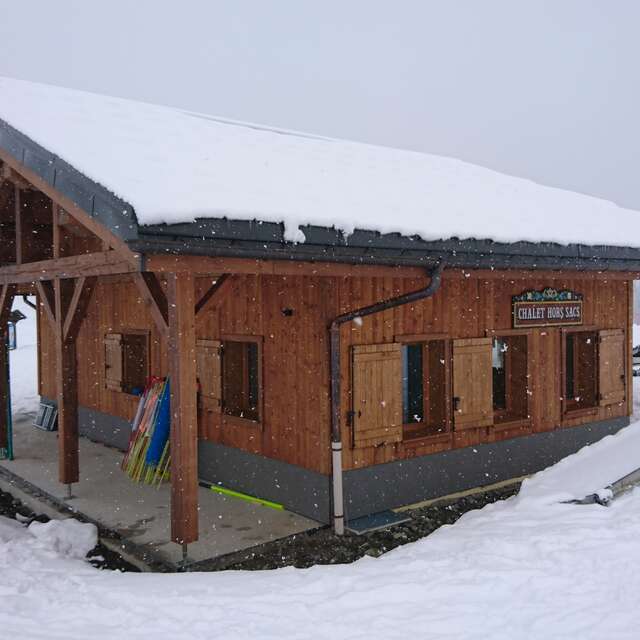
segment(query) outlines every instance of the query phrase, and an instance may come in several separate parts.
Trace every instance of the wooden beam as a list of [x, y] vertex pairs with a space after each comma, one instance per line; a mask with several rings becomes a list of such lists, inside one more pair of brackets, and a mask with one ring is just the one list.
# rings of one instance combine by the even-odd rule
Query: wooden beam
[[33, 283], [23, 283], [16, 286], [16, 295], [20, 295], [33, 296], [37, 295], [37, 291]]
[[[369, 277], [422, 278], [426, 277], [427, 267], [411, 266], [395, 266], [368, 264], [354, 264], [327, 262], [315, 262], [292, 260], [260, 260], [256, 259], [185, 255], [148, 254], [145, 258], [145, 269], [156, 272], [192, 271], [200, 275], [224, 273], [237, 274], [259, 274], [285, 276], [301, 275], [339, 277]], [[447, 279], [473, 278], [488, 279], [545, 278], [580, 278], [601, 280], [640, 279], [640, 272], [628, 271], [551, 270], [465, 269], [455, 267], [444, 269], [443, 277]]]
[[196, 317], [203, 310], [214, 297], [219, 298], [223, 293], [225, 289], [229, 287], [230, 279], [228, 274], [221, 274], [212, 284], [197, 302], [195, 308]]
[[58, 411], [58, 447], [59, 481], [64, 484], [71, 484], [79, 481], [79, 441], [78, 418], [78, 384], [76, 346], [75, 339], [65, 340], [64, 335], [64, 326], [67, 312], [69, 308], [73, 294], [73, 281], [57, 279], [54, 281], [56, 326], [55, 337], [57, 405]]
[[81, 277], [76, 280], [74, 290], [64, 322], [63, 335], [65, 341], [75, 341], [81, 325], [86, 313], [96, 281], [96, 277]]
[[5, 326], [8, 320], [14, 295], [15, 295], [15, 287], [11, 285], [3, 285], [0, 291], [0, 332], [5, 330]]
[[13, 302], [15, 291], [14, 285], [4, 285], [0, 291], [0, 449], [7, 449], [8, 445], [8, 428], [9, 396], [10, 392], [7, 373], [8, 373], [9, 356], [6, 339], [7, 337], [7, 325]]
[[27, 232], [27, 222], [23, 213], [22, 191], [18, 186], [14, 186], [14, 206], [15, 224], [16, 264], [19, 265], [25, 261], [25, 236]]
[[43, 306], [51, 327], [55, 330], [56, 325], [55, 308], [55, 294], [52, 283], [48, 281], [36, 281], [35, 285], [37, 290], [40, 304]]
[[34, 187], [19, 174], [8, 165], [4, 163], [1, 163], [0, 168], [0, 182], [6, 181], [9, 182], [17, 187], [24, 189], [31, 189]]
[[197, 393], [195, 340], [195, 278], [193, 273], [170, 273], [168, 277], [169, 325], [169, 346], [168, 350], [171, 399], [171, 425], [170, 440], [171, 462], [171, 537], [176, 543], [185, 544], [198, 540], [198, 484], [197, 461]]
[[263, 260], [240, 258], [227, 258], [204, 256], [177, 256], [152, 254], [145, 257], [145, 267], [148, 271], [161, 272], [171, 272], [175, 271], [190, 272], [203, 275], [224, 273], [235, 274], [257, 274], [291, 276], [298, 275], [340, 277], [366, 276], [372, 277], [423, 278], [427, 275], [424, 267], [402, 267], [379, 265], [349, 264], [342, 263], [283, 260]]
[[0, 158], [3, 162], [31, 185], [46, 195], [80, 223], [105, 242], [118, 253], [123, 261], [136, 265], [140, 257], [130, 249], [125, 242], [116, 236], [103, 225], [94, 219], [89, 212], [85, 211], [70, 199], [59, 192], [34, 172], [21, 164], [5, 150], [0, 149]]
[[112, 250], [110, 251], [92, 253], [63, 257], [20, 265], [11, 265], [0, 267], [0, 284], [32, 282], [40, 280], [47, 280], [73, 278], [84, 276], [103, 275], [130, 273], [138, 270], [139, 266], [122, 260], [120, 254]]
[[133, 273], [133, 278], [143, 299], [149, 307], [152, 316], [161, 334], [166, 337], [168, 334], [168, 305], [167, 298], [157, 277], [154, 273], [148, 272]]
[[59, 259], [62, 255], [62, 237], [60, 225], [60, 206], [53, 202], [52, 213], [52, 223], [53, 231], [52, 235], [53, 239], [53, 259]]
[[574, 279], [604, 281], [640, 279], [640, 272], [630, 271], [597, 271], [564, 269], [556, 270], [492, 269], [463, 269], [457, 268], [448, 268], [444, 270], [442, 276], [444, 280], [476, 279], [485, 280], [501, 280], [505, 281], [518, 280], [576, 280]]

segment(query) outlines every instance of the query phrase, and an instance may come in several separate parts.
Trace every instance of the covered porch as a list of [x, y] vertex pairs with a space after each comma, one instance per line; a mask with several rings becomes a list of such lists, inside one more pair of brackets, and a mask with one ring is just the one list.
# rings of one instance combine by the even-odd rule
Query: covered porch
[[[32, 426], [30, 418], [21, 416], [14, 423], [15, 460], [0, 460], [0, 487], [21, 499], [30, 499], [32, 509], [42, 511], [48, 506], [58, 510], [68, 508], [123, 538], [121, 551], [139, 564], [163, 565], [170, 569], [182, 563], [182, 548], [172, 542], [170, 510], [170, 485], [166, 482], [159, 487], [134, 483], [120, 469], [123, 452], [83, 437], [79, 438], [79, 454], [82, 464], [78, 480], [73, 486], [72, 496], [68, 497], [66, 488], [58, 479], [57, 433], [43, 431]], [[189, 563], [195, 563], [218, 558], [316, 527], [316, 522], [291, 512], [218, 494], [203, 485], [197, 488], [199, 508], [199, 539], [188, 545]]]

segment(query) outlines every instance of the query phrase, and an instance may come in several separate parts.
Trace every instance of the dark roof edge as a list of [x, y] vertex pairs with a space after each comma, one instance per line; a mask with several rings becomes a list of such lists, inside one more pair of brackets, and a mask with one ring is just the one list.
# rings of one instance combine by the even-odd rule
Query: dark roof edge
[[449, 255], [455, 263], [471, 267], [483, 266], [504, 268], [518, 264], [530, 268], [546, 268], [549, 264], [556, 268], [637, 270], [640, 260], [640, 248], [608, 246], [604, 245], [594, 246], [577, 244], [565, 245], [549, 242], [497, 242], [486, 239], [453, 239], [429, 241], [396, 233], [386, 234], [358, 229], [346, 237], [339, 229], [308, 225], [299, 227], [305, 237], [305, 242], [296, 244], [285, 241], [284, 225], [276, 223], [219, 218], [215, 219], [202, 219], [186, 224], [140, 226], [140, 244], [136, 245], [136, 250], [184, 253], [241, 255], [302, 259], [316, 254], [320, 260], [335, 259], [376, 262], [381, 260], [409, 264], [422, 264], [427, 256]]
[[68, 163], [38, 144], [0, 118], [0, 147], [22, 165], [35, 173], [57, 191], [71, 200], [92, 217], [98, 221], [118, 237], [126, 241], [134, 240], [137, 236], [138, 225], [133, 207], [103, 186], [87, 177]]
[[380, 264], [398, 266], [429, 266], [445, 258], [447, 266], [470, 269], [530, 269], [534, 270], [563, 269], [590, 271], [640, 271], [640, 250], [623, 250], [618, 253], [617, 248], [550, 245], [529, 243], [501, 244], [470, 240], [464, 241], [454, 240], [420, 244], [429, 246], [416, 246], [405, 248], [374, 245], [358, 246], [351, 243], [338, 245], [318, 244], [307, 242], [299, 244], [273, 241], [234, 239], [191, 238], [159, 236], [141, 233], [138, 240], [129, 244], [132, 249], [143, 254], [193, 255], [263, 259], [318, 261], [358, 264]]

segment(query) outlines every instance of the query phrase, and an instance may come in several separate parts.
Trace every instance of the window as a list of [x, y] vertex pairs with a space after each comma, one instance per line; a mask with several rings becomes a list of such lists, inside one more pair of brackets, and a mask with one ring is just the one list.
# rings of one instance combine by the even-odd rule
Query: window
[[492, 372], [494, 423], [497, 424], [527, 419], [529, 415], [528, 408], [528, 391], [527, 336], [523, 335], [495, 336], [492, 345]]
[[104, 340], [105, 354], [105, 386], [109, 389], [139, 396], [144, 390], [149, 373], [148, 360], [148, 342], [149, 338], [147, 332], [130, 332], [126, 333], [107, 333]]
[[431, 340], [427, 342], [404, 344], [402, 348], [402, 383], [403, 419], [406, 437], [419, 437], [443, 433], [448, 430], [447, 401], [447, 382], [448, 368], [445, 340]]
[[598, 403], [598, 391], [597, 387], [598, 373], [598, 333], [594, 331], [572, 331], [565, 333], [564, 356], [564, 408], [566, 412], [596, 407]]
[[260, 409], [260, 344], [254, 340], [223, 340], [222, 345], [222, 405], [224, 414], [257, 422], [261, 420]]

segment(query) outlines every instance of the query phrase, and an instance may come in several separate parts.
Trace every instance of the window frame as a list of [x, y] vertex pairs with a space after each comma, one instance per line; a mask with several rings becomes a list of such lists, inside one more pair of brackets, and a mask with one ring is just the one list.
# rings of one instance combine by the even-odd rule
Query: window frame
[[[237, 334], [221, 334], [219, 338], [221, 346], [221, 407], [222, 425], [246, 427], [255, 427], [263, 429], [264, 423], [264, 399], [263, 376], [263, 350], [264, 336]], [[255, 420], [226, 413], [225, 408], [224, 376], [225, 366], [225, 351], [224, 346], [225, 342], [236, 342], [253, 343], [257, 345], [257, 373], [258, 377], [257, 384], [258, 398], [257, 403], [258, 419]]]
[[[562, 328], [560, 333], [561, 345], [560, 354], [561, 360], [560, 364], [561, 398], [561, 419], [565, 420], [587, 416], [596, 415], [599, 411], [599, 368], [600, 364], [599, 341], [599, 328], [592, 325], [586, 326], [578, 326]], [[594, 389], [595, 404], [591, 406], [579, 408], [568, 407], [568, 398], [566, 397], [567, 381], [566, 359], [567, 353], [567, 335], [576, 333], [591, 333], [595, 335], [595, 342], [596, 352], [595, 356], [594, 379], [595, 391]]]
[[[485, 336], [493, 339], [500, 338], [507, 338], [517, 336], [525, 336], [527, 341], [527, 348], [526, 352], [527, 358], [527, 369], [526, 373], [529, 384], [533, 380], [532, 373], [532, 360], [531, 356], [532, 352], [533, 336], [536, 329], [493, 329], [485, 331]], [[494, 423], [492, 427], [493, 430], [498, 430], [527, 427], [532, 425], [532, 393], [527, 393], [527, 413], [529, 415], [525, 418], [519, 418], [502, 422], [496, 421], [499, 414], [506, 415], [508, 409], [502, 410], [494, 411]], [[527, 389], [531, 388], [528, 384]]]
[[[113, 329], [103, 334], [103, 346], [102, 350], [103, 364], [102, 368], [103, 388], [110, 392], [122, 394], [128, 397], [139, 398], [139, 396], [130, 392], [125, 389], [125, 376], [126, 372], [125, 359], [125, 337], [130, 335], [141, 336], [145, 338], [146, 363], [144, 376], [145, 380], [144, 384], [145, 386], [150, 376], [151, 368], [151, 331], [144, 329], [133, 329], [126, 328], [117, 330]], [[107, 384], [106, 366], [107, 366], [104, 346], [108, 335], [120, 335], [120, 350], [122, 374], [121, 389], [116, 389], [110, 388]]]
[[444, 343], [445, 365], [444, 377], [446, 382], [444, 391], [445, 401], [444, 411], [445, 419], [444, 431], [438, 432], [433, 432], [433, 427], [421, 427], [421, 423], [402, 423], [403, 442], [430, 441], [442, 441], [451, 439], [453, 432], [453, 423], [451, 397], [452, 393], [452, 339], [448, 334], [432, 333], [424, 333], [422, 334], [407, 334], [394, 336], [394, 342], [399, 343], [404, 347], [410, 344], [422, 344], [423, 362], [423, 411], [426, 415], [425, 405], [429, 399], [428, 388], [429, 382], [424, 373], [425, 369], [424, 362], [425, 346], [430, 342], [435, 342], [439, 341]]

